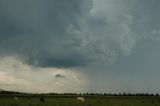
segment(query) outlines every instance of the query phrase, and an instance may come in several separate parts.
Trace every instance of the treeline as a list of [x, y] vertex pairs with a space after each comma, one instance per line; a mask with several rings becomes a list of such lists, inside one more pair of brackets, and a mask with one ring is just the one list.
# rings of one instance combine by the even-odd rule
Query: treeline
[[11, 94], [15, 94], [30, 95], [48, 95], [49, 96], [54, 95], [52, 96], [56, 95], [61, 96], [66, 96], [64, 95], [69, 96], [160, 96], [158, 93], [154, 94], [150, 93], [46, 93], [36, 94], [24, 93], [12, 91], [1, 90], [0, 88], [0, 94], [4, 95], [7, 94], [7, 95]]
[[0, 89], [0, 94], [28, 94], [26, 93], [19, 92], [13, 91], [9, 91]]
[[47, 95], [76, 95], [89, 96], [159, 96], [159, 94], [158, 93], [154, 94], [148, 93], [60, 93], [62, 94], [56, 93], [50, 93]]

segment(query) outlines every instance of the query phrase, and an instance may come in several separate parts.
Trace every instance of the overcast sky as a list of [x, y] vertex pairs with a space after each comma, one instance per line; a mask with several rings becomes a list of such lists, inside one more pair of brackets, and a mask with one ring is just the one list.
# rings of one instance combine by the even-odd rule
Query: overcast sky
[[113, 93], [124, 92], [138, 92], [159, 93], [160, 83], [159, 84], [160, 76], [160, 25], [159, 21], [160, 17], [159, 10], [160, 12], [160, 0], [0, 0], [0, 89], [13, 90], [27, 92], [109, 92]]

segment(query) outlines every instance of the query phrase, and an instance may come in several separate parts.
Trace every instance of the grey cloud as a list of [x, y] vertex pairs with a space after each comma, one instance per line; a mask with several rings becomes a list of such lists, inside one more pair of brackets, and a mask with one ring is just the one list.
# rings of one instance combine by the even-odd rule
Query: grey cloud
[[0, 53], [4, 55], [10, 55], [15, 54], [24, 57], [29, 64], [37, 65], [47, 67], [47, 66], [64, 67], [84, 66], [91, 62], [104, 60], [107, 62], [111, 62], [115, 60], [117, 56], [124, 56], [129, 55], [136, 41], [136, 35], [132, 29], [132, 14], [122, 13], [121, 12], [117, 14], [118, 8], [114, 11], [105, 13], [105, 11], [99, 12], [91, 12], [94, 8], [93, 1], [91, 0], [71, 0], [67, 1], [63, 0], [59, 1], [55, 0], [27, 0], [29, 1], [21, 0], [17, 0], [13, 1], [9, 0], [1, 0], [0, 3], [1, 4], [0, 9], [1, 14], [0, 17], [0, 23], [2, 23], [0, 26]]
[[[46, 67], [56, 67], [77, 69], [86, 71], [89, 77], [94, 77], [91, 81], [94, 86], [92, 89], [98, 86], [94, 84], [97, 82], [99, 89], [105, 87], [117, 88], [117, 90], [122, 87], [126, 93], [127, 89], [133, 89], [134, 87], [143, 86], [141, 89], [151, 87], [148, 85], [158, 85], [158, 77], [159, 76], [154, 77], [154, 71], [158, 75], [159, 65], [159, 54], [160, 26], [159, 21], [160, 17], [159, 10], [159, 0], [118, 0], [58, 0], [0, 0], [0, 57], [6, 56], [21, 56], [29, 65], [39, 66], [37, 70], [41, 67]], [[151, 79], [150, 84], [144, 83], [145, 80], [146, 82], [149, 75]], [[61, 77], [66, 74], [61, 74], [57, 77]], [[49, 77], [45, 77], [45, 81], [48, 83], [47, 78]], [[141, 82], [140, 84], [136, 84], [136, 82]], [[12, 67], [11, 69], [18, 68], [16, 67]], [[143, 76], [144, 72], [147, 77]], [[113, 62], [115, 64], [107, 64]], [[55, 78], [54, 74], [51, 78]], [[127, 88], [128, 84], [131, 88]], [[91, 72], [87, 70], [93, 70]], [[43, 75], [42, 73], [37, 75]], [[44, 78], [44, 77], [40, 76], [40, 78]]]
[[[1, 22], [0, 29], [1, 27], [0, 34], [0, 42], [1, 54], [8, 54], [6, 55], [16, 54], [24, 56], [29, 63], [32, 62], [31, 64], [51, 64], [57, 66], [72, 66], [68, 64], [79, 65], [84, 63], [79, 62], [78, 58], [83, 57], [74, 49], [78, 48], [81, 42], [81, 38], [77, 38], [74, 34], [74, 30], [79, 30], [80, 26], [79, 25], [81, 18], [79, 18], [85, 16], [87, 11], [89, 11], [93, 3], [89, 0], [86, 1], [82, 0], [81, 1], [77, 0], [64, 1], [50, 0], [45, 1], [41, 0], [33, 0], [35, 1], [29, 0], [28, 1], [22, 0], [17, 0], [13, 1], [9, 0], [1, 0], [1, 9], [0, 24]], [[72, 30], [73, 34], [68, 34], [67, 29], [69, 27], [73, 27], [73, 32]]]
[[[146, 36], [146, 33], [150, 33], [154, 30], [159, 30], [160, 24], [159, 25], [158, 21], [160, 17], [159, 11], [160, 9], [158, 3], [159, 5], [160, 1], [158, 0], [147, 1], [145, 0], [122, 0], [120, 4], [125, 7], [122, 11], [126, 13], [131, 15], [133, 17], [133, 21], [134, 21], [132, 26], [130, 27], [132, 28], [134, 32], [138, 33], [139, 35]], [[116, 1], [115, 2], [116, 4]], [[120, 6], [119, 7], [120, 9]]]
[[57, 74], [56, 73], [55, 78], [65, 78], [65, 76], [61, 74]]

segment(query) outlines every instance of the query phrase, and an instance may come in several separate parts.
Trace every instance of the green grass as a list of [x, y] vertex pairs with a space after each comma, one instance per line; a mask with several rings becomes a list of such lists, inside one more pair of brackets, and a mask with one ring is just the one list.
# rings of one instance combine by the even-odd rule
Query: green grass
[[0, 106], [160, 106], [160, 98], [158, 97], [122, 97], [124, 96], [119, 97], [114, 96], [108, 97], [110, 96], [102, 97], [98, 97], [94, 96], [92, 97], [84, 97], [85, 99], [85, 103], [81, 102], [77, 100], [76, 101], [76, 97], [45, 97], [45, 103], [43, 103], [40, 101], [40, 97], [31, 97], [30, 99], [27, 97], [18, 97], [18, 100], [15, 100], [14, 97], [0, 97]]

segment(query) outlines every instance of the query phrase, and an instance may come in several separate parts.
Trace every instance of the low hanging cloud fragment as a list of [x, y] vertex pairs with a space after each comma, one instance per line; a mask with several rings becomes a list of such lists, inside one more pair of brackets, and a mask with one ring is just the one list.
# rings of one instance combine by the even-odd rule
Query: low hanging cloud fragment
[[55, 78], [65, 78], [65, 76], [61, 74], [57, 74], [56, 73]]

